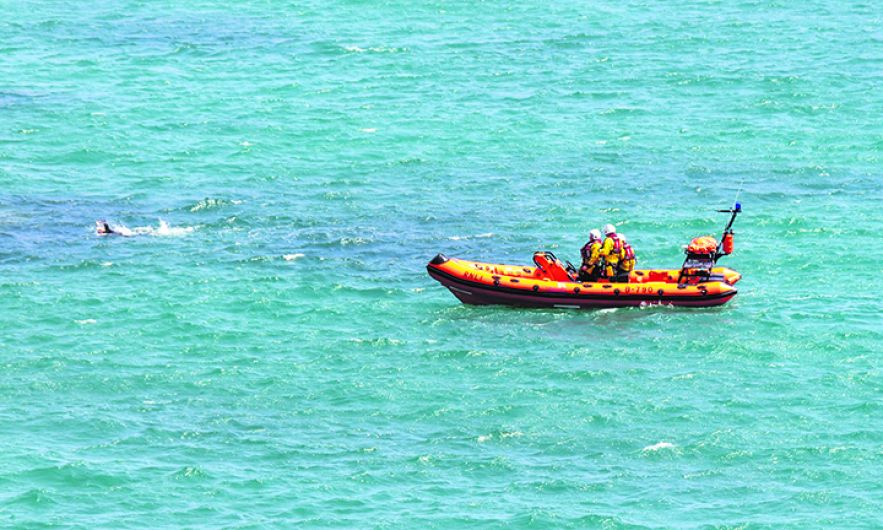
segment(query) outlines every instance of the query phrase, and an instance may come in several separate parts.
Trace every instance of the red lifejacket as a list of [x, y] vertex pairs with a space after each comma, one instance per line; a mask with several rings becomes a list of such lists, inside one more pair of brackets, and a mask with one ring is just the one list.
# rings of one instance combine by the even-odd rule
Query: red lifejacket
[[616, 233], [611, 233], [605, 237], [613, 239], [614, 243], [614, 247], [612, 253], [615, 253], [617, 255], [621, 252], [622, 248], [622, 242], [619, 237]]
[[635, 255], [633, 250], [630, 244], [626, 243], [623, 243], [623, 251], [624, 259], [628, 260], [632, 260], [635, 259]]
[[596, 243], [601, 244], [601, 241], [593, 239], [589, 241], [582, 247], [581, 252], [581, 256], [584, 262], [588, 262], [591, 258], [591, 247]]

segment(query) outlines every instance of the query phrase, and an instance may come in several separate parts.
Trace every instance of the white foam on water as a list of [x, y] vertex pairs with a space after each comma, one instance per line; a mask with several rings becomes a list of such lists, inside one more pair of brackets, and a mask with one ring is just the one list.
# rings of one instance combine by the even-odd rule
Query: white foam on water
[[649, 446], [644, 447], [642, 450], [644, 452], [654, 452], [665, 449], [671, 449], [675, 447], [673, 443], [663, 441]]
[[349, 46], [344, 46], [343, 49], [348, 52], [355, 53], [363, 53], [367, 52], [380, 53], [392, 53], [405, 52], [409, 50], [406, 48], [389, 47], [381, 46], [377, 46], [366, 48], [362, 48], [358, 46], [353, 45]]
[[463, 240], [475, 239], [486, 238], [491, 238], [495, 236], [495, 234], [491, 232], [487, 232], [489, 233], [484, 233], [475, 235], [457, 236], [451, 236], [447, 238], [450, 240], [456, 241]]
[[229, 205], [239, 205], [243, 203], [243, 200], [234, 199], [230, 200], [218, 198], [206, 198], [199, 201], [190, 208], [190, 212], [197, 212], [208, 209], [223, 207]]
[[75, 320], [74, 322], [81, 325], [87, 325], [96, 324], [98, 320], [92, 319], [85, 319], [81, 320]]
[[167, 222], [160, 219], [158, 228], [154, 230], [153, 235], [162, 236], [178, 236], [190, 233], [194, 231], [194, 227], [189, 226], [181, 227], [170, 227]]
[[342, 237], [339, 241], [342, 246], [355, 245], [363, 244], [371, 242], [372, 240], [367, 238], [357, 237]]
[[112, 230], [117, 234], [126, 237], [130, 237], [135, 235], [135, 233], [127, 227], [123, 225], [110, 225]]
[[130, 237], [142, 235], [147, 235], [161, 237], [171, 237], [182, 236], [193, 232], [195, 228], [191, 226], [175, 227], [170, 226], [166, 221], [159, 219], [159, 223], [158, 227], [146, 226], [135, 227], [131, 229], [123, 225], [111, 225], [112, 230], [119, 235], [126, 237]]
[[294, 253], [292, 254], [286, 254], [282, 256], [285, 261], [294, 261], [304, 257], [306, 255], [302, 253]]
[[476, 438], [479, 443], [483, 443], [489, 441], [493, 438], [492, 434], [487, 434], [489, 435], [481, 435]]

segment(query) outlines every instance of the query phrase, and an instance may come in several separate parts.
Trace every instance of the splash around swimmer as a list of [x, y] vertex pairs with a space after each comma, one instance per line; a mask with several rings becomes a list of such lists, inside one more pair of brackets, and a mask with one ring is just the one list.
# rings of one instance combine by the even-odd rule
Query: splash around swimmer
[[192, 226], [178, 227], [172, 227], [165, 221], [160, 219], [157, 227], [149, 226], [136, 227], [131, 229], [121, 224], [112, 224], [104, 219], [99, 219], [95, 221], [95, 234], [102, 237], [106, 236], [115, 235], [125, 237], [131, 237], [143, 235], [158, 236], [181, 236], [192, 232], [196, 229]]

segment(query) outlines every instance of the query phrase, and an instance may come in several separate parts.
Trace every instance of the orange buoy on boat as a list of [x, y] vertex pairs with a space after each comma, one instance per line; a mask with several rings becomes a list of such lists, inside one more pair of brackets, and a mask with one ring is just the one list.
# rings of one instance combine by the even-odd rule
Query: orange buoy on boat
[[727, 232], [724, 236], [722, 244], [723, 246], [723, 252], [728, 255], [733, 253], [734, 249], [734, 237], [732, 232]]

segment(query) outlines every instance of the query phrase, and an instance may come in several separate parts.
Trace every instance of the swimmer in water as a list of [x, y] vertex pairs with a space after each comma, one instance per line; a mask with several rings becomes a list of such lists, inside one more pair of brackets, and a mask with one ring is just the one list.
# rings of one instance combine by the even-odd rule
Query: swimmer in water
[[96, 235], [109, 235], [117, 233], [110, 227], [106, 220], [96, 220]]

